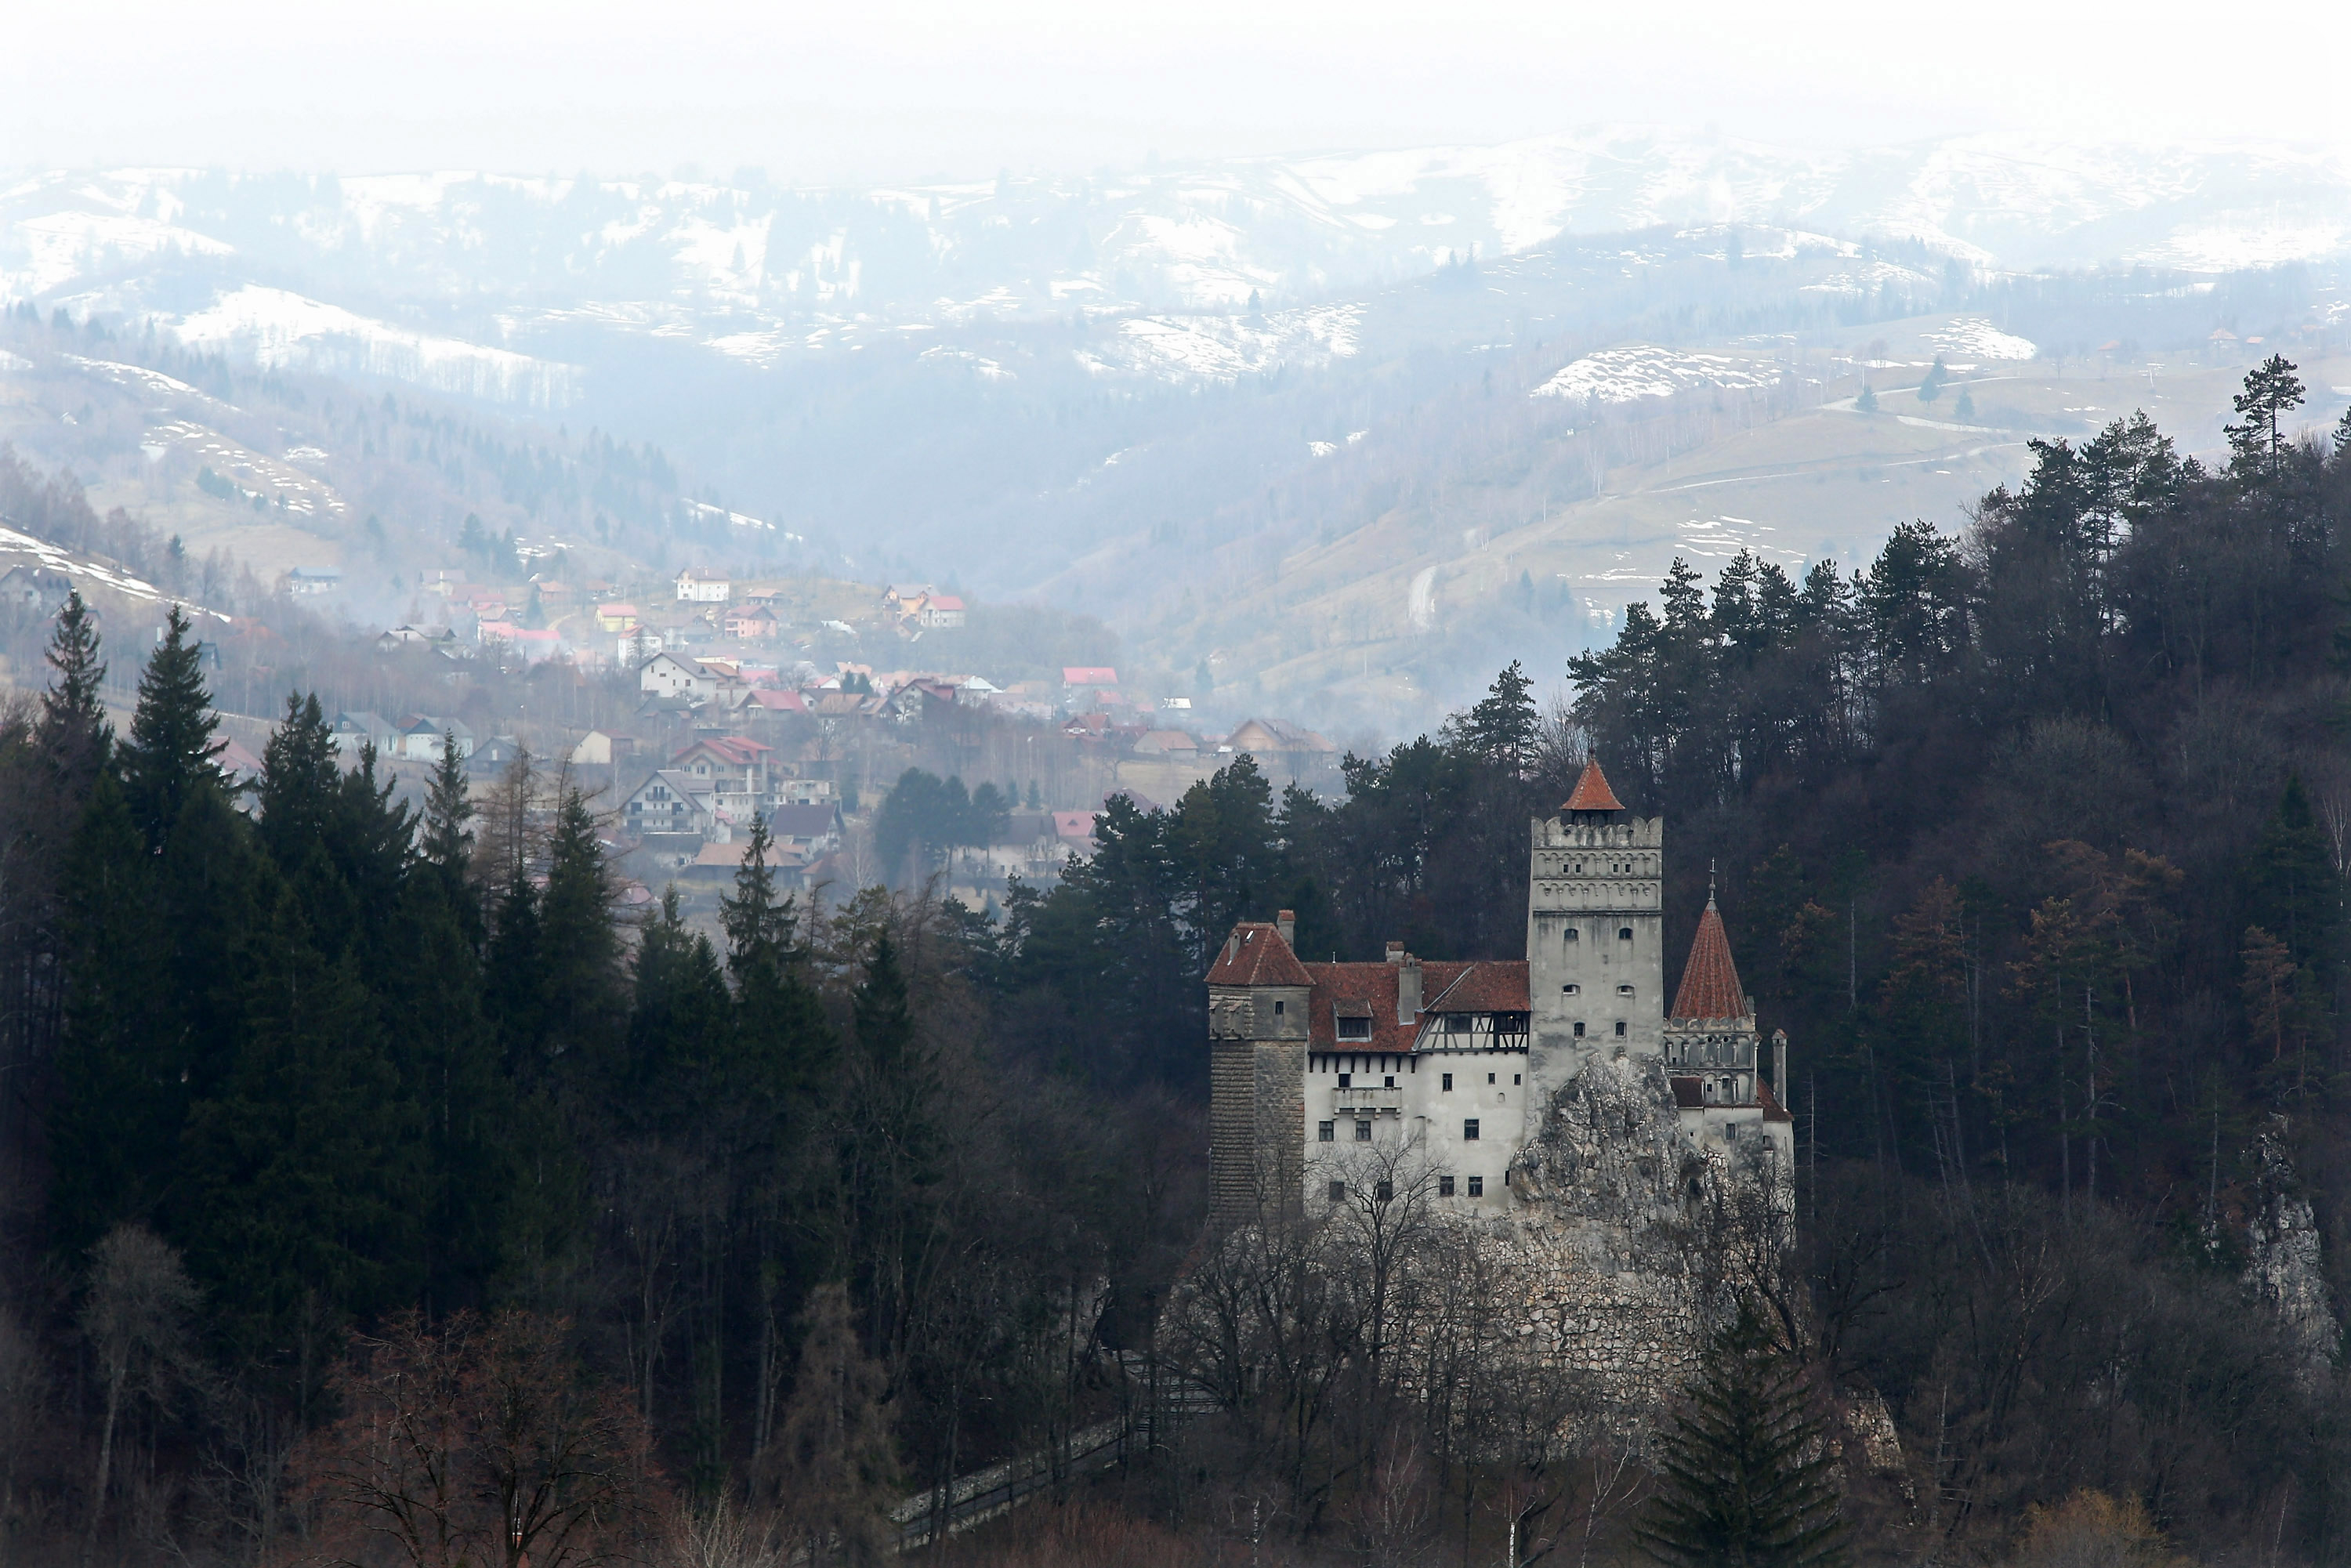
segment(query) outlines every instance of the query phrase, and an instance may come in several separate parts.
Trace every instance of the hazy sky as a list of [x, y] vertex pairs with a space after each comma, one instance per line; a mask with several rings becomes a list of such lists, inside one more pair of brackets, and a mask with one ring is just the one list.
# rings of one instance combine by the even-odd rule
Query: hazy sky
[[2337, 70], [2351, 38], [2344, 6], [2273, 5], [2252, 28], [2220, 27], [2213, 7], [1948, 1], [1914, 5], [1727, 3], [1497, 5], [1477, 0], [1196, 0], [1179, 6], [1027, 0], [1008, 4], [849, 0], [835, 5], [384, 0], [341, 5], [266, 0], [82, 0], [22, 7], [0, 52], [0, 167], [139, 162], [361, 171], [438, 167], [615, 173], [756, 166], [789, 183], [986, 176], [998, 169], [1076, 170], [1143, 159], [1503, 139], [1625, 120], [1700, 126], [1765, 140], [1845, 145], [1992, 128], [2147, 139], [2250, 135], [2340, 140]]

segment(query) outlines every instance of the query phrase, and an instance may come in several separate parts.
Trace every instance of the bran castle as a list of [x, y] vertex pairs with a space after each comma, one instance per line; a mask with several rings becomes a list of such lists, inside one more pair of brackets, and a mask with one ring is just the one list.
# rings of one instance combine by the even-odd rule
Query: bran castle
[[1304, 963], [1293, 952], [1291, 916], [1234, 927], [1209, 971], [1212, 1203], [1223, 1223], [1390, 1197], [1402, 1181], [1437, 1213], [1478, 1226], [1518, 1278], [1512, 1297], [1546, 1359], [1584, 1367], [1631, 1392], [1686, 1365], [1700, 1342], [1710, 1285], [1696, 1232], [1705, 1203], [1734, 1192], [1754, 1196], [1744, 1228], [1782, 1232], [1792, 1217], [1793, 1124], [1787, 1112], [1787, 1040], [1775, 1033], [1768, 1082], [1754, 1003], [1741, 992], [1724, 925], [1710, 894], [1669, 1009], [1666, 1005], [1661, 896], [1664, 822], [1630, 815], [1591, 761], [1558, 817], [1532, 822], [1525, 959], [1425, 962], [1391, 942], [1384, 963]]

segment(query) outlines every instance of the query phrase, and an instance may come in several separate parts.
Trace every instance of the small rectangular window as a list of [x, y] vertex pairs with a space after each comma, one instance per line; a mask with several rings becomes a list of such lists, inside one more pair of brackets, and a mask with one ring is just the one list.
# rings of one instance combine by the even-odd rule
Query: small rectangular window
[[1468, 1196], [1473, 1198], [1481, 1197], [1484, 1194], [1484, 1183], [1482, 1176], [1472, 1176], [1468, 1178]]
[[1335, 1141], [1335, 1124], [1331, 1121], [1322, 1121], [1318, 1124], [1318, 1142], [1330, 1143]]
[[1286, 1004], [1284, 1000], [1277, 998], [1274, 1003], [1274, 1012], [1276, 1016], [1282, 1016], [1285, 1011]]
[[1339, 1017], [1336, 1026], [1337, 1039], [1346, 1041], [1369, 1041], [1372, 1037], [1372, 1019], [1368, 1016]]
[[1570, 944], [1577, 943], [1580, 938], [1580, 931], [1573, 927], [1569, 927], [1564, 934], [1564, 940]]
[[1468, 1119], [1465, 1121], [1463, 1136], [1465, 1141], [1479, 1141], [1479, 1123], [1478, 1119]]
[[1343, 1201], [1345, 1196], [1345, 1184], [1342, 1181], [1334, 1180], [1328, 1183], [1328, 1197], [1330, 1201], [1335, 1203]]
[[1338, 1074], [1337, 1084], [1340, 1088], [1346, 1088], [1351, 1086], [1351, 1072], [1343, 1071]]
[[1438, 1177], [1438, 1196], [1447, 1197], [1455, 1196], [1455, 1177], [1450, 1175], [1443, 1175]]
[[1580, 985], [1575, 983], [1569, 983], [1562, 986], [1562, 990], [1563, 995], [1575, 995], [1580, 994]]
[[1497, 1081], [1497, 1074], [1490, 1072], [1488, 1075], [1488, 1081], [1489, 1085], [1494, 1084]]
[[1634, 929], [1628, 926], [1620, 927], [1618, 935], [1620, 940], [1629, 941], [1634, 938]]
[[1384, 1075], [1383, 1087], [1392, 1089], [1395, 1088], [1395, 1080], [1394, 1074]]
[[1573, 1030], [1574, 1038], [1583, 1038], [1585, 1034], [1585, 1026], [1583, 1022], [1578, 1021], [1573, 1024]]
[[1449, 1072], [1442, 1075], [1441, 1087], [1442, 1092], [1450, 1092], [1453, 1088], [1453, 1075]]
[[1392, 1201], [1394, 1195], [1392, 1184], [1389, 1180], [1380, 1180], [1375, 1185], [1374, 1197], [1376, 1201], [1383, 1202]]
[[[1631, 996], [1635, 994], [1635, 988], [1629, 984], [1620, 984], [1617, 988], [1617, 993], [1621, 996]], [[1279, 1010], [1279, 1003], [1276, 1009]]]
[[1620, 1038], [1625, 1037], [1627, 1033], [1627, 1023], [1624, 1020], [1617, 1020], [1614, 1027], [1614, 1034]]
[[1372, 1123], [1367, 1120], [1359, 1120], [1354, 1124], [1354, 1141], [1361, 1143], [1373, 1141]]
[[1513, 1073], [1513, 1085], [1518, 1086], [1521, 1084], [1522, 1074]]

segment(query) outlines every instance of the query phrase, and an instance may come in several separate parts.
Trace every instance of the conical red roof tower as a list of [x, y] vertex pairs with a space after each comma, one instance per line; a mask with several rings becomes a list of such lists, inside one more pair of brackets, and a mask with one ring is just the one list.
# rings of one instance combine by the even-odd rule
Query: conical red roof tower
[[1588, 760], [1564, 808], [1569, 812], [1590, 811], [1615, 811], [1625, 810], [1614, 794], [1596, 759]]
[[1670, 1015], [1674, 1019], [1729, 1019], [1747, 1016], [1747, 1003], [1736, 970], [1724, 925], [1712, 894], [1702, 915]]

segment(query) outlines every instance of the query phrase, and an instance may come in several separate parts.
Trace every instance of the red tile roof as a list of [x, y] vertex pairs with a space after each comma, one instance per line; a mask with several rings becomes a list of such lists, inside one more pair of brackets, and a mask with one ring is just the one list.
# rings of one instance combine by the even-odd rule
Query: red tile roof
[[1703, 1101], [1700, 1080], [1695, 1076], [1673, 1075], [1669, 1081], [1677, 1109], [1695, 1109], [1703, 1107]]
[[[1312, 963], [1302, 966], [1315, 989], [1310, 1002], [1310, 1038], [1314, 1051], [1357, 1050], [1375, 1053], [1405, 1053], [1414, 1049], [1421, 1019], [1437, 1012], [1530, 1011], [1528, 966], [1522, 961], [1423, 961], [1421, 1012], [1409, 1021], [1398, 1019], [1399, 963]], [[1339, 1040], [1336, 1023], [1340, 1017], [1361, 1018], [1369, 1015], [1372, 1026], [1369, 1040]]]
[[1792, 1123], [1792, 1117], [1787, 1110], [1779, 1105], [1768, 1082], [1760, 1071], [1757, 1078], [1758, 1098], [1764, 1109], [1763, 1121], [1768, 1122], [1784, 1122]]
[[1721, 918], [1711, 894], [1699, 925], [1670, 1015], [1675, 1019], [1710, 1019], [1745, 1017], [1748, 1009]]
[[1207, 977], [1211, 986], [1310, 986], [1314, 982], [1274, 925], [1268, 923], [1243, 923], [1234, 927]]
[[1575, 787], [1563, 809], [1569, 811], [1611, 811], [1625, 810], [1614, 794], [1596, 759], [1588, 759]]

